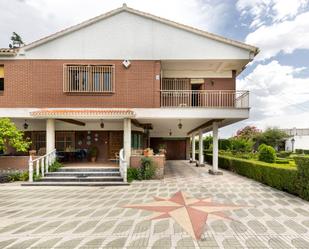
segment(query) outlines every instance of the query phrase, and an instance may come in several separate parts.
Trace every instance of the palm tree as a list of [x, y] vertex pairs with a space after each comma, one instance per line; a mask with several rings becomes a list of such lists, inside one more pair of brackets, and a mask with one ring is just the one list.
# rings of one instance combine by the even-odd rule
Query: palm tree
[[13, 32], [11, 38], [12, 43], [10, 44], [9, 45], [10, 48], [15, 48], [19, 47], [18, 48], [22, 46], [23, 44], [24, 46], [24, 42], [22, 40], [21, 36], [19, 35], [15, 32]]

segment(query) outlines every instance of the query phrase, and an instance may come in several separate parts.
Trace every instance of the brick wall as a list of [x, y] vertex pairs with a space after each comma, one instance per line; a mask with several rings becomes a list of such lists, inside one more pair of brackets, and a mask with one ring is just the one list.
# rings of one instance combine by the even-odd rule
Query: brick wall
[[[85, 108], [96, 107], [101, 108], [110, 107], [139, 108], [137, 107], [149, 108], [160, 107], [160, 80], [155, 80], [155, 75], [160, 73], [161, 67], [159, 61], [131, 61], [131, 65], [128, 70], [124, 68], [120, 60], [115, 61], [87, 60], [80, 61], [64, 60], [23, 60], [1, 61], [0, 59], [0, 64], [4, 64], [5, 89], [2, 95], [0, 95], [0, 107], [33, 107], [44, 108], [48, 107]], [[80, 94], [76, 95], [63, 93], [63, 64], [71, 64], [69, 63], [102, 64], [115, 64], [115, 94]]]

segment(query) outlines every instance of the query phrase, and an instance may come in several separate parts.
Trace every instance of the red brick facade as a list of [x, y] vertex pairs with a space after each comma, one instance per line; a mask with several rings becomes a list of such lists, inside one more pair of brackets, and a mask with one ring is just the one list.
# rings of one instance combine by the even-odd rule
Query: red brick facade
[[[111, 107], [137, 108], [139, 107], [148, 108], [160, 107], [160, 80], [156, 80], [156, 75], [160, 74], [161, 67], [159, 61], [132, 61], [129, 68], [125, 69], [121, 61], [85, 60], [81, 61], [67, 60], [22, 60], [0, 61], [0, 65], [4, 65], [5, 83], [5, 89], [0, 96], [0, 107], [19, 107], [23, 108], [28, 107], [47, 108], [45, 107], [88, 108], [95, 107], [100, 108]], [[111, 94], [65, 94], [63, 91], [63, 64], [75, 64], [77, 63], [94, 64], [115, 64], [115, 93]]]
[[[0, 61], [0, 65], [4, 65], [4, 91], [0, 93], [0, 105], [3, 109], [7, 107], [14, 108], [80, 108], [156, 108], [160, 107], [160, 80], [156, 79], [156, 75], [160, 75], [161, 69], [161, 65], [160, 61], [131, 61], [131, 66], [127, 69], [122, 65], [122, 61], [118, 60], [113, 61], [97, 60], [18, 60]], [[111, 64], [115, 65], [115, 93], [104, 94], [78, 93], [63, 93], [63, 64]], [[235, 75], [233, 72], [233, 78], [223, 78], [205, 79], [205, 83], [201, 86], [199, 90], [235, 90]]]

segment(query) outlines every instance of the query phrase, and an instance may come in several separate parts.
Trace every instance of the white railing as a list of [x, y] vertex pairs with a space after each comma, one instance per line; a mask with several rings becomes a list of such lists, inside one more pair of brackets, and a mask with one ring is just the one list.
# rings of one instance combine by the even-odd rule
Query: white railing
[[192, 107], [225, 108], [249, 108], [249, 91], [223, 90], [161, 90], [161, 107]]
[[30, 154], [29, 163], [29, 182], [33, 182], [33, 178], [34, 168], [35, 166], [36, 176], [39, 176], [41, 171], [41, 174], [44, 178], [45, 173], [48, 173], [49, 167], [50, 166], [55, 162], [56, 158], [56, 149], [53, 150], [45, 155], [44, 155], [33, 160], [32, 156]]
[[125, 152], [123, 148], [122, 148], [119, 153], [119, 168], [120, 174], [123, 179], [124, 182], [127, 182], [127, 163], [125, 159]]

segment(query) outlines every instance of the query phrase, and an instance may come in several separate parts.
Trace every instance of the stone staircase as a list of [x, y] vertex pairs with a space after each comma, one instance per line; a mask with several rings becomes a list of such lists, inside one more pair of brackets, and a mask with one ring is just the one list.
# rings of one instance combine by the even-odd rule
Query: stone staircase
[[22, 186], [118, 186], [129, 185], [128, 183], [123, 181], [118, 168], [112, 167], [60, 167], [57, 172], [52, 172], [46, 173], [44, 177], [36, 181], [32, 182], [23, 183]]

